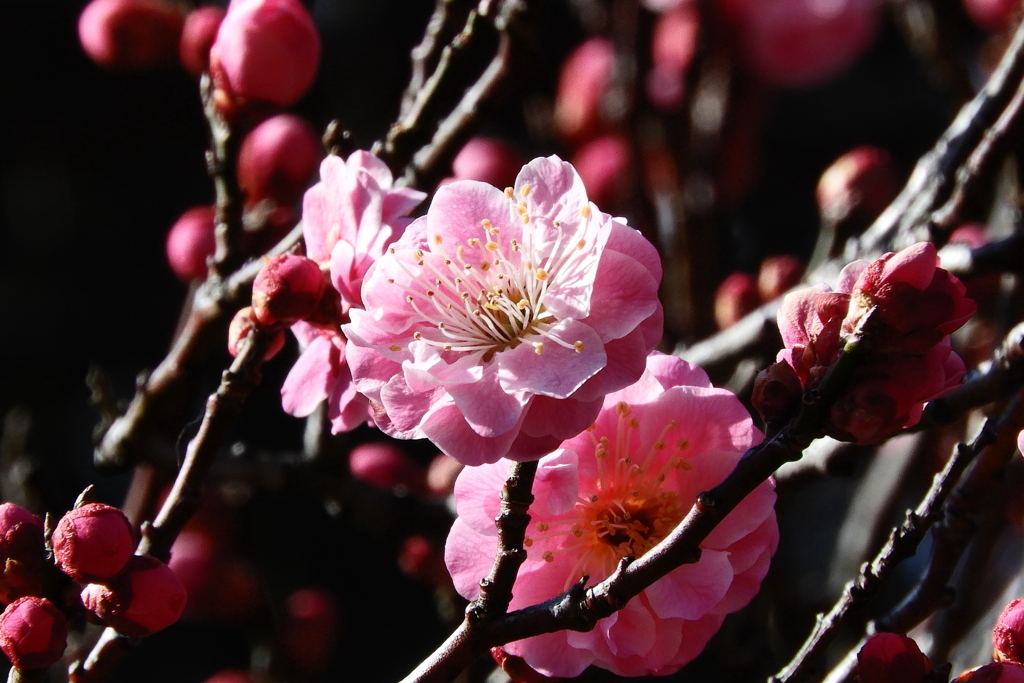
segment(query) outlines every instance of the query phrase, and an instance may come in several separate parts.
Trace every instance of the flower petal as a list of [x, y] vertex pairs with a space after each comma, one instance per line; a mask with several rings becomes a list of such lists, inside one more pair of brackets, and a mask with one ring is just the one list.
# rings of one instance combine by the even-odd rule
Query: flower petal
[[[496, 355], [498, 366], [498, 376], [502, 389], [508, 393], [524, 391], [556, 398], [566, 398], [606, 365], [607, 360], [602, 342], [598, 336], [589, 326], [573, 320], [565, 320], [544, 328], [544, 335], [536, 335], [537, 342], [519, 344], [516, 348], [506, 350]], [[572, 346], [578, 342], [582, 345], [582, 351], [578, 352]], [[542, 353], [537, 353], [536, 343], [543, 343]], [[568, 347], [562, 345], [550, 337], [562, 340]]]

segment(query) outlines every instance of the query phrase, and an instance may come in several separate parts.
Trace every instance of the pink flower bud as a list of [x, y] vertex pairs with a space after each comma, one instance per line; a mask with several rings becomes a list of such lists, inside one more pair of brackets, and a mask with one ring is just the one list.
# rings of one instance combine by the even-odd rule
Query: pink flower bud
[[846, 153], [838, 159], [822, 174], [817, 187], [817, 200], [820, 212], [824, 220], [833, 222], [853, 217], [869, 222], [875, 219], [896, 196], [900, 185], [890, 156], [885, 150], [875, 147], [863, 146]]
[[433, 544], [425, 537], [418, 535], [414, 535], [404, 539], [397, 558], [398, 568], [406, 575], [415, 580], [432, 587], [450, 586], [450, 578], [445, 565], [443, 550]]
[[197, 77], [209, 70], [210, 60], [210, 50], [215, 40], [220, 25], [225, 15], [225, 11], [221, 8], [216, 6], [204, 6], [196, 9], [188, 14], [185, 20], [179, 45], [179, 57], [182, 64], [188, 72]]
[[9, 603], [18, 598], [30, 595], [39, 595], [42, 590], [42, 584], [44, 553], [43, 523], [39, 517], [12, 503], [0, 504], [0, 602]]
[[631, 181], [632, 149], [628, 140], [620, 135], [607, 135], [591, 141], [581, 147], [571, 161], [581, 178], [590, 200], [610, 211], [621, 205], [627, 195]]
[[1009, 28], [1020, 15], [1021, 5], [1020, 0], [963, 0], [964, 7], [971, 19], [982, 28], [993, 33], [1001, 32]]
[[56, 564], [64, 572], [77, 581], [102, 581], [112, 578], [122, 571], [134, 554], [135, 540], [131, 525], [121, 510], [101, 503], [89, 503], [70, 511], [60, 519], [51, 539]]
[[610, 82], [614, 59], [614, 50], [611, 43], [603, 38], [591, 38], [575, 49], [562, 66], [554, 110], [555, 127], [559, 134], [570, 141], [579, 143], [593, 136], [601, 126], [601, 102]]
[[266, 261], [253, 282], [252, 308], [255, 318], [261, 325], [270, 326], [284, 323], [289, 324], [309, 316], [315, 311], [325, 290], [326, 281], [318, 263], [305, 257], [288, 254], [283, 254]]
[[[242, 342], [258, 324], [253, 311], [252, 307], [245, 307], [237, 312], [230, 323], [228, 333], [228, 350], [232, 357], [237, 357]], [[264, 357], [264, 361], [270, 360], [284, 347], [285, 337], [283, 330], [276, 333]]]
[[766, 258], [761, 264], [757, 280], [759, 294], [763, 302], [772, 301], [800, 283], [805, 266], [796, 257], [789, 255], [779, 255]]
[[373, 486], [389, 490], [399, 487], [415, 492], [421, 491], [425, 484], [425, 470], [413, 460], [400, 448], [389, 442], [374, 442], [360, 445], [352, 449], [349, 458], [349, 466], [353, 477]]
[[1024, 619], [1024, 600], [1015, 599], [1006, 606], [998, 618], [992, 636], [994, 649], [993, 654], [993, 659], [1000, 662], [1024, 663]]
[[695, 54], [697, 33], [701, 21], [695, 5], [685, 3], [671, 9], [659, 17], [653, 31], [651, 42], [652, 66], [646, 80], [646, 91], [649, 99], [658, 107], [667, 110], [674, 109], [682, 103], [684, 92], [684, 81], [685, 73]]
[[221, 25], [211, 52], [211, 74], [217, 87], [237, 104], [243, 105], [250, 101], [262, 101], [288, 107], [299, 100], [312, 84], [317, 70], [320, 54], [320, 40], [311, 16], [299, 0], [233, 0]]
[[476, 137], [469, 140], [456, 156], [452, 163], [453, 176], [457, 179], [477, 180], [501, 188], [513, 185], [519, 170], [528, 160], [510, 145], [496, 138]]
[[43, 669], [57, 662], [63, 654], [67, 643], [67, 625], [65, 616], [47, 599], [36, 597], [22, 597], [10, 604], [0, 617], [0, 647], [16, 669]]
[[972, 669], [961, 674], [951, 683], [1024, 683], [1024, 667], [1018, 664], [997, 662]]
[[280, 114], [266, 120], [254, 128], [243, 140], [238, 156], [238, 178], [240, 186], [246, 193], [246, 204], [252, 204], [269, 198], [280, 205], [291, 205], [298, 201], [316, 173], [323, 153], [318, 135], [306, 121], [291, 114]]
[[783, 361], [774, 364], [757, 374], [750, 402], [767, 424], [789, 416], [802, 397], [803, 391], [799, 378], [791, 366]]
[[183, 612], [187, 598], [186, 591], [171, 569], [153, 557], [137, 556], [132, 559], [124, 576], [109, 584], [90, 583], [82, 591], [81, 596], [84, 607], [107, 625], [121, 633], [133, 637], [146, 636], [163, 629], [176, 622]]
[[858, 654], [858, 670], [861, 683], [923, 683], [932, 669], [932, 663], [920, 650], [915, 642], [906, 636], [890, 633], [878, 633], [870, 637]]
[[285, 654], [291, 662], [303, 672], [314, 673], [323, 669], [329, 661], [332, 652], [337, 628], [337, 610], [333, 596], [324, 590], [316, 589], [305, 589], [294, 592], [287, 600], [287, 619], [283, 641]]
[[719, 329], [725, 329], [733, 325], [749, 313], [757, 308], [761, 303], [755, 278], [747, 273], [735, 272], [727, 277], [716, 290], [714, 307], [715, 319]]
[[452, 494], [455, 482], [464, 465], [456, 460], [442, 453], [437, 455], [428, 466], [426, 483], [429, 491], [436, 496], [447, 496]]
[[87, 55], [100, 66], [121, 69], [143, 69], [170, 63], [176, 59], [183, 20], [180, 12], [174, 5], [148, 0], [93, 0], [85, 8], [80, 16], [78, 26], [79, 39]]
[[215, 239], [214, 234], [216, 210], [211, 206], [201, 206], [190, 209], [181, 215], [169, 231], [166, 242], [166, 253], [169, 264], [179, 279], [185, 282], [205, 278], [208, 270], [207, 259], [215, 253]]

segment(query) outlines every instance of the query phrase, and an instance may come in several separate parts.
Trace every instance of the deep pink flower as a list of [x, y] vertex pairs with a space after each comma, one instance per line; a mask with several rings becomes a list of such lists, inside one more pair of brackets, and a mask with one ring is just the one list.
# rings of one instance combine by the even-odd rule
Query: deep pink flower
[[1010, 662], [1021, 664], [1024, 659], [1024, 600], [1016, 599], [1006, 605], [998, 618], [993, 630], [993, 659], [997, 661]]
[[10, 604], [0, 616], [0, 647], [15, 668], [28, 670], [45, 668], [57, 662], [63, 654], [67, 643], [67, 625], [65, 616], [48, 599], [36, 597], [22, 597]]
[[20, 597], [41, 594], [43, 586], [43, 567], [45, 551], [43, 533], [43, 522], [41, 518], [13, 503], [0, 504], [0, 602], [9, 603]]
[[870, 637], [858, 653], [858, 673], [861, 683], [924, 683], [928, 674], [932, 671], [932, 663], [920, 650], [915, 641], [906, 636], [890, 633], [879, 633]]
[[211, 48], [225, 14], [225, 9], [215, 6], [203, 6], [191, 11], [185, 19], [179, 45], [179, 57], [182, 64], [189, 73], [196, 77], [209, 70], [210, 54]]
[[187, 595], [184, 587], [171, 569], [157, 559], [146, 556], [134, 556], [124, 575], [115, 581], [104, 584], [94, 583], [86, 584], [81, 593], [82, 605], [107, 625], [121, 633], [133, 637], [143, 637], [165, 628], [176, 622], [184, 610], [187, 600]]
[[208, 270], [207, 259], [215, 253], [215, 225], [216, 209], [211, 206], [196, 206], [183, 213], [171, 228], [167, 236], [165, 245], [168, 262], [177, 277], [184, 282], [205, 278]]
[[298, 322], [290, 328], [304, 350], [289, 372], [281, 388], [282, 406], [285, 412], [296, 417], [305, 417], [311, 414], [322, 401], [327, 401], [328, 417], [332, 426], [332, 433], [351, 431], [367, 420], [369, 413], [369, 402], [357, 392], [345, 358], [346, 339], [341, 334], [302, 322]]
[[280, 114], [262, 122], [246, 135], [239, 150], [237, 175], [240, 187], [246, 192], [246, 204], [253, 204], [268, 198], [281, 205], [291, 205], [297, 202], [314, 176], [323, 153], [319, 137], [310, 124], [301, 118], [290, 114]]
[[417, 220], [368, 273], [361, 293], [367, 310], [352, 309], [345, 332], [350, 341], [346, 352], [358, 389], [370, 399], [377, 425], [397, 438], [430, 438], [441, 450], [466, 464], [493, 462], [502, 457], [536, 459], [593, 422], [604, 395], [636, 380], [643, 373], [644, 359], [662, 336], [662, 310], [656, 294], [662, 270], [654, 247], [636, 231], [591, 204], [573, 167], [555, 157], [533, 160], [520, 173], [515, 187], [502, 191], [474, 181], [458, 181], [439, 189], [426, 216]]
[[55, 563], [59, 569], [77, 581], [103, 581], [114, 577], [122, 571], [134, 555], [135, 541], [133, 528], [121, 509], [98, 503], [89, 503], [68, 512], [59, 520], [51, 538]]
[[179, 40], [184, 19], [180, 10], [172, 4], [147, 0], [92, 0], [85, 8], [79, 18], [78, 27], [79, 39], [86, 54], [100, 66], [116, 69], [146, 69], [170, 63], [177, 57]]
[[[527, 558], [514, 585], [511, 609], [519, 609], [558, 596], [586, 574], [593, 585], [610, 575], [621, 558], [642, 556], [677, 526], [700, 494], [725, 479], [745, 450], [762, 439], [739, 400], [728, 391], [713, 388], [704, 371], [677, 358], [655, 353], [648, 358], [647, 371], [636, 384], [607, 396], [594, 427], [563, 443], [562, 447], [539, 461], [527, 535]], [[767, 481], [754, 490], [703, 542], [700, 562], [679, 567], [643, 591], [622, 610], [600, 621], [590, 633], [563, 631], [510, 643], [504, 648], [547, 676], [575, 677], [591, 663], [625, 676], [671, 673], [696, 656], [720, 626], [726, 614], [742, 608], [756, 594], [778, 542], [773, 482]], [[479, 595], [479, 580], [487, 574], [496, 551], [498, 498], [511, 462], [503, 460], [493, 464], [463, 469], [455, 486], [458, 515], [446, 545], [446, 560], [457, 590], [469, 600]]]
[[260, 325], [268, 326], [294, 322], [312, 315], [316, 310], [326, 288], [324, 276], [316, 262], [306, 257], [292, 254], [281, 254], [264, 262], [253, 283], [252, 302], [253, 314]]

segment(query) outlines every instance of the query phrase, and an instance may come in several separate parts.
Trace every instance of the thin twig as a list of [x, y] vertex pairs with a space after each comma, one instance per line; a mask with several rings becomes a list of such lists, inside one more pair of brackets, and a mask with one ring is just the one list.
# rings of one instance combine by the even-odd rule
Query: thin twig
[[399, 120], [404, 119], [409, 113], [428, 80], [428, 75], [437, 65], [445, 46], [449, 43], [474, 4], [476, 0], [437, 0], [434, 11], [425, 30], [422, 40], [411, 52], [411, 71], [410, 80], [402, 99]]
[[244, 194], [238, 184], [236, 168], [240, 137], [221, 115], [216, 106], [213, 81], [207, 72], [200, 79], [200, 89], [204, 112], [210, 134], [210, 149], [206, 152], [207, 169], [213, 181], [216, 195], [216, 207], [215, 230], [216, 248], [210, 267], [212, 274], [222, 278], [233, 271], [241, 264], [243, 256], [241, 246], [243, 227], [242, 221]]

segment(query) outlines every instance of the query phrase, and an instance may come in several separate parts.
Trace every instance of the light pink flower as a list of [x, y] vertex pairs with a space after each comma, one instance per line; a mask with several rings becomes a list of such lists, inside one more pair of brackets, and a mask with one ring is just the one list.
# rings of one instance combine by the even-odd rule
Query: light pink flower
[[346, 351], [358, 389], [370, 398], [376, 424], [398, 438], [430, 438], [441, 450], [467, 465], [493, 462], [502, 457], [534, 460], [590, 425], [600, 408], [602, 397], [635, 381], [643, 372], [645, 359], [662, 335], [662, 310], [656, 294], [662, 270], [655, 249], [637, 231], [601, 212], [588, 200], [579, 177], [569, 164], [553, 157], [531, 161], [505, 193], [477, 181], [457, 181], [439, 189], [426, 216], [417, 220], [368, 273], [361, 291], [366, 310], [353, 309], [344, 331], [350, 342]]
[[[527, 535], [527, 556], [513, 589], [512, 610], [539, 603], [562, 593], [586, 574], [592, 585], [609, 576], [623, 557], [641, 557], [672, 530], [690, 509], [699, 493], [723, 481], [747, 449], [762, 438], [739, 401], [728, 391], [713, 388], [702, 370], [679, 359], [655, 353], [648, 358], [647, 371], [636, 384], [607, 396], [595, 425], [539, 461]], [[754, 490], [703, 542], [700, 562], [679, 567], [643, 591], [622, 610], [598, 622], [590, 633], [565, 631], [533, 637], [504, 646], [508, 652], [524, 658], [531, 667], [548, 676], [575, 677], [592, 663], [624, 676], [671, 673], [697, 656], [728, 614], [745, 606], [756, 593], [778, 543], [773, 482], [767, 481]], [[499, 494], [511, 463], [504, 459], [494, 464], [463, 469], [455, 485], [458, 514], [446, 544], [446, 561], [458, 592], [469, 600], [479, 596], [479, 580], [488, 573], [496, 551]]]
[[303, 227], [307, 256], [331, 271], [331, 282], [342, 298], [341, 306], [317, 312], [316, 325], [301, 321], [291, 328], [303, 350], [282, 386], [282, 404], [286, 412], [297, 417], [309, 416], [321, 401], [327, 400], [333, 434], [351, 430], [368, 419], [368, 400], [356, 392], [345, 357], [346, 341], [340, 330], [344, 308], [363, 305], [358, 292], [367, 269], [402, 232], [412, 219], [402, 217], [424, 199], [425, 193], [406, 188], [393, 188], [391, 172], [382, 161], [365, 151], [356, 151], [345, 162], [336, 156], [328, 156], [321, 164], [321, 181], [305, 193], [303, 204]]

